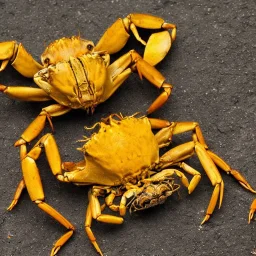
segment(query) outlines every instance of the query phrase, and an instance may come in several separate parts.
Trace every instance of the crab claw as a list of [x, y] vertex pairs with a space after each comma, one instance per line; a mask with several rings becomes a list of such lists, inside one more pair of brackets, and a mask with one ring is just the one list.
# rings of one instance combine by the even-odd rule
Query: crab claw
[[34, 60], [32, 56], [26, 51], [22, 44], [19, 44], [15, 41], [8, 41], [6, 42], [0, 42], [0, 61], [3, 61], [0, 65], [0, 72], [4, 70], [9, 62], [10, 62], [13, 67], [21, 74], [26, 77], [31, 78], [32, 78], [35, 73], [42, 69], [42, 66]]
[[151, 35], [147, 43], [144, 54], [143, 58], [150, 64], [153, 66], [154, 66], [162, 60], [166, 56], [169, 51], [171, 47], [172, 41], [170, 35], [168, 31], [164, 31], [156, 33], [155, 33]]
[[[124, 19], [119, 19], [110, 26], [106, 31], [97, 44], [95, 48], [96, 51], [105, 50], [110, 54], [115, 53], [119, 51], [124, 47], [130, 36], [130, 31], [139, 42], [146, 46], [144, 58], [148, 62], [153, 66], [160, 62], [166, 55], [170, 49], [172, 43], [176, 37], [176, 25], [170, 23], [166, 23], [162, 18], [147, 14], [133, 13], [135, 14], [130, 14]], [[137, 26], [139, 28], [156, 30], [159, 29], [163, 29], [164, 31], [157, 33], [152, 34], [146, 43], [140, 36], [137, 30]], [[172, 29], [170, 33], [166, 30]]]
[[16, 42], [14, 41], [10, 41], [6, 42], [1, 42], [0, 45], [0, 61], [2, 61], [1, 65], [0, 66], [0, 72], [4, 70], [9, 62], [10, 61], [12, 61], [15, 56], [17, 51]]

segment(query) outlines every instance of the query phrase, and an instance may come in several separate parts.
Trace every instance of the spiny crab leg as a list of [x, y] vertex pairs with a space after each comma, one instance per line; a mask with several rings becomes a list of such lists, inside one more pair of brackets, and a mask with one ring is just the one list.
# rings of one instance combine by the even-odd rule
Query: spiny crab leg
[[[170, 23], [166, 23], [162, 18], [151, 15], [145, 14], [140, 14], [129, 14], [125, 19], [119, 19], [110, 26], [106, 31], [97, 44], [95, 50], [107, 50], [110, 55], [119, 51], [124, 47], [130, 36], [129, 31], [133, 33], [136, 39], [144, 45], [146, 45], [146, 47], [144, 55], [144, 59], [153, 66], [160, 62], [164, 58], [168, 52], [171, 46], [172, 41], [174, 41], [176, 37], [176, 25]], [[147, 29], [162, 29], [166, 30], [171, 29], [171, 35], [168, 31], [164, 31], [152, 34], [147, 43], [140, 37], [136, 27]]]
[[254, 214], [256, 210], [256, 199], [253, 200], [255, 201], [253, 201], [251, 206], [250, 209], [248, 223], [250, 223], [250, 222], [253, 218]]
[[155, 135], [160, 147], [166, 146], [170, 144], [173, 135], [190, 131], [194, 132], [192, 136], [193, 140], [173, 148], [164, 154], [160, 159], [159, 168], [162, 169], [172, 165], [179, 164], [185, 159], [189, 158], [195, 153], [196, 153], [207, 175], [211, 182], [214, 187], [214, 190], [207, 209], [206, 215], [201, 224], [205, 223], [210, 217], [214, 210], [219, 198], [219, 209], [222, 203], [224, 190], [224, 183], [220, 174], [217, 168], [217, 166], [227, 173], [232, 175], [243, 187], [252, 192], [256, 194], [256, 192], [250, 185], [244, 177], [237, 171], [233, 169], [221, 158], [214, 153], [209, 150], [206, 144], [202, 133], [198, 123], [194, 122], [173, 122], [169, 124], [169, 126], [164, 127], [164, 122], [161, 120], [153, 119], [151, 122], [153, 126], [159, 127], [162, 123], [163, 128]]
[[2, 63], [0, 66], [0, 71], [3, 71], [9, 62], [11, 62], [12, 66], [21, 74], [26, 77], [31, 78], [33, 77], [35, 73], [36, 73], [43, 68], [43, 66], [33, 59], [33, 58], [26, 50], [23, 46], [22, 44], [19, 44], [15, 41], [10, 41], [6, 42], [1, 42], [0, 45], [0, 54]]

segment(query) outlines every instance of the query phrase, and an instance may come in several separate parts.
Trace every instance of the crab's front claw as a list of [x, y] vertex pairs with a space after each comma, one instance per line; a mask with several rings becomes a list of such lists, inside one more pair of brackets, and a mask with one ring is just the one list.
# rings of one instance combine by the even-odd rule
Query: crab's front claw
[[19, 44], [15, 41], [9, 41], [5, 42], [0, 42], [0, 60], [1, 62], [0, 67], [0, 71], [3, 71], [6, 67], [9, 62], [11, 62], [12, 66], [21, 74], [26, 77], [32, 78], [42, 67], [39, 63], [35, 61], [31, 55], [26, 51], [22, 44]]
[[162, 32], [155, 33], [151, 35], [148, 41], [145, 49], [143, 58], [150, 64], [154, 66], [161, 61], [161, 60], [165, 58], [171, 47], [172, 41], [170, 35], [168, 31], [160, 31]]
[[[95, 48], [96, 51], [106, 50], [110, 55], [119, 51], [124, 47], [130, 36], [129, 32], [131, 31], [137, 40], [146, 46], [144, 57], [150, 64], [154, 66], [164, 58], [168, 52], [171, 46], [172, 41], [174, 41], [176, 37], [176, 25], [170, 23], [166, 23], [162, 18], [151, 15], [145, 14], [130, 14], [124, 19], [119, 18], [113, 25], [108, 28], [98, 43]], [[162, 29], [166, 30], [171, 29], [171, 34], [167, 31], [163, 31], [158, 33], [152, 34], [147, 43], [141, 38], [137, 30], [137, 27], [147, 29]]]
[[256, 210], [256, 199], [255, 199], [252, 204], [250, 208], [249, 217], [248, 223], [250, 223], [250, 222], [253, 218], [254, 214]]
[[0, 45], [0, 61], [1, 59], [0, 71], [3, 71], [6, 67], [10, 60], [11, 61], [12, 61], [16, 54], [15, 54], [17, 51], [17, 49], [15, 41], [10, 41], [6, 42], [1, 42]]

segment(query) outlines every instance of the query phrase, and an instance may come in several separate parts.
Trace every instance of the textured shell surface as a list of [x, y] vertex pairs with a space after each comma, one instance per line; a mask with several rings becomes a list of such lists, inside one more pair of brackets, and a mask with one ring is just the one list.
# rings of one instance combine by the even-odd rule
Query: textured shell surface
[[116, 178], [119, 177], [119, 181], [126, 177], [134, 177], [157, 162], [159, 158], [159, 151], [157, 142], [151, 128], [149, 120], [145, 117], [142, 118], [128, 117], [121, 120], [110, 119], [110, 124], [100, 123], [100, 128], [98, 132], [92, 135], [91, 139], [84, 145], [85, 157], [88, 165], [97, 165], [98, 168], [101, 168], [102, 174], [107, 175], [114, 175]]

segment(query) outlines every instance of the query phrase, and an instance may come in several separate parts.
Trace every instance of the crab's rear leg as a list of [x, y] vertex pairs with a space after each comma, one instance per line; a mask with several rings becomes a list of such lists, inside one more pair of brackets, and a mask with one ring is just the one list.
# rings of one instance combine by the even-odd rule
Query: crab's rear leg
[[33, 58], [26, 50], [23, 46], [22, 44], [19, 44], [15, 41], [8, 41], [6, 42], [1, 42], [0, 45], [0, 61], [2, 61], [1, 65], [0, 66], [0, 72], [4, 70], [9, 62], [11, 62], [11, 65], [21, 74], [26, 77], [31, 78], [40, 70], [44, 67], [43, 66], [33, 59]]
[[[47, 158], [49, 162], [50, 167], [54, 175], [58, 176], [62, 176], [61, 164], [61, 160], [57, 146], [55, 140], [51, 134], [47, 134], [41, 138], [30, 151], [28, 154], [26, 151], [26, 146], [24, 145], [21, 146], [21, 163], [23, 175], [23, 179], [32, 202], [34, 202], [38, 207], [56, 220], [68, 230], [64, 235], [59, 238], [52, 249], [51, 256], [56, 255], [59, 250], [69, 239], [72, 235], [75, 229], [73, 225], [63, 216], [55, 209], [45, 202], [45, 197], [43, 188], [38, 168], [37, 169], [36, 161], [40, 155], [43, 147], [45, 148]], [[25, 186], [20, 186], [24, 188]]]
[[200, 161], [203, 166], [205, 171], [211, 182], [214, 187], [214, 189], [206, 212], [206, 216], [203, 221], [202, 224], [209, 219], [215, 208], [216, 204], [219, 198], [219, 204], [220, 206], [223, 198], [224, 184], [222, 178], [217, 168], [214, 163], [209, 156], [204, 148], [198, 143], [192, 141], [177, 146], [168, 151], [162, 156], [160, 157], [159, 168], [161, 169], [166, 168], [169, 166], [180, 165], [182, 161], [190, 157], [196, 152]]
[[126, 54], [122, 56], [108, 67], [108, 72], [112, 79], [112, 83], [106, 85], [104, 94], [102, 98], [102, 102], [103, 101], [107, 100], [119, 87], [128, 77], [132, 72], [133, 68], [137, 70], [141, 79], [143, 76], [150, 82], [158, 88], [164, 90], [158, 97], [151, 105], [146, 112], [149, 114], [153, 112], [162, 106], [168, 99], [172, 91], [172, 85], [165, 82], [165, 77], [154, 67], [146, 62], [135, 50], [131, 50]]
[[254, 214], [256, 210], [256, 199], [253, 200], [255, 201], [253, 201], [251, 206], [250, 209], [248, 223], [250, 223], [250, 222], [253, 218]]
[[93, 187], [88, 193], [89, 203], [86, 213], [85, 226], [85, 230], [87, 234], [89, 239], [98, 253], [102, 256], [104, 256], [103, 255], [98, 244], [94, 235], [91, 229], [92, 221], [94, 219], [100, 222], [112, 224], [122, 224], [123, 222], [123, 218], [121, 217], [106, 214], [102, 214], [102, 208], [98, 199], [99, 196], [101, 196], [101, 193], [104, 192], [104, 187], [101, 189], [98, 185], [97, 187]]
[[216, 154], [209, 150], [199, 125], [197, 122], [173, 122], [169, 123], [164, 120], [153, 119], [149, 119], [154, 126], [158, 128], [156, 124], [161, 123], [163, 128], [156, 134], [156, 138], [160, 147], [164, 147], [169, 145], [172, 140], [173, 135], [180, 134], [185, 132], [192, 131], [192, 137], [194, 142], [196, 147], [195, 148], [197, 154], [204, 155], [206, 151], [208, 157], [206, 158], [212, 160], [214, 164], [227, 173], [232, 175], [243, 187], [252, 192], [256, 194], [256, 192], [250, 185], [242, 175], [239, 171], [233, 169], [220, 157]]
[[[208, 220], [213, 212], [219, 198], [219, 208], [222, 202], [224, 190], [224, 184], [221, 176], [216, 166], [220, 167], [224, 171], [228, 174], [231, 174], [243, 187], [252, 192], [256, 193], [244, 177], [237, 171], [233, 169], [222, 159], [213, 152], [209, 151], [198, 123], [194, 122], [173, 122], [168, 126], [159, 131], [156, 135], [156, 138], [159, 144], [159, 147], [167, 146], [171, 141], [173, 135], [189, 131], [193, 131], [193, 141], [180, 145], [170, 150], [166, 153], [160, 158], [160, 164], [161, 168], [165, 168], [168, 166], [179, 163], [181, 161], [188, 158], [196, 153], [205, 171], [211, 182], [214, 187], [214, 190], [208, 207], [207, 212], [202, 224]], [[153, 120], [154, 125], [157, 126], [157, 120]]]
[[[162, 18], [147, 14], [129, 14], [125, 19], [119, 19], [108, 28], [96, 46], [95, 50], [105, 50], [111, 54], [115, 53], [119, 51], [124, 47], [130, 36], [129, 32], [131, 31], [137, 40], [146, 46], [144, 54], [144, 59], [148, 62], [153, 66], [160, 62], [166, 55], [170, 49], [172, 43], [176, 37], [176, 25], [170, 23], [166, 23]], [[136, 27], [147, 29], [164, 29], [165, 31], [160, 32], [152, 34], [147, 43], [141, 38], [138, 32]], [[167, 30], [171, 28], [171, 35]]]

